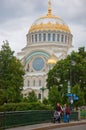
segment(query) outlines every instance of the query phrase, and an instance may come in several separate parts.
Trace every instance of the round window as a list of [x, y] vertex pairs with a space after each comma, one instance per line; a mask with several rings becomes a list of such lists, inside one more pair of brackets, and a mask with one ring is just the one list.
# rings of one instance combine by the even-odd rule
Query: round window
[[32, 64], [33, 68], [37, 71], [40, 71], [44, 66], [44, 60], [42, 58], [38, 57], [34, 59]]

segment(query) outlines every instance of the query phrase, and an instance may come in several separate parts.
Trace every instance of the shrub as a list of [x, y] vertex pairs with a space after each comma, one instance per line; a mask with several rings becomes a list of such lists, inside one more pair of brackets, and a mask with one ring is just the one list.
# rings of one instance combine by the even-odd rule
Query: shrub
[[1, 106], [0, 105], [0, 110], [1, 112], [6, 111], [19, 111], [32, 110], [51, 110], [52, 108], [48, 105], [43, 104], [39, 102], [26, 103], [25, 101], [25, 103], [23, 102], [19, 103], [13, 103], [5, 104]]

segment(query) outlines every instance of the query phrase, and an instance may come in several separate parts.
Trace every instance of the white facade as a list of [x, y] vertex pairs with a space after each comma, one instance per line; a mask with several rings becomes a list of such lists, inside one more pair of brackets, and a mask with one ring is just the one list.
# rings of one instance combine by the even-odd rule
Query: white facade
[[[48, 8], [48, 13], [47, 15], [36, 20], [30, 29], [26, 36], [27, 40], [27, 44], [26, 44], [25, 48], [22, 49], [20, 53], [18, 53], [18, 56], [24, 66], [25, 71], [26, 73], [24, 77], [24, 82], [23, 93], [26, 97], [28, 93], [29, 94], [30, 91], [35, 90], [36, 93], [39, 99], [45, 97], [47, 97], [48, 91], [46, 88], [46, 82], [47, 74], [49, 70], [48, 60], [53, 54], [57, 59], [57, 61], [61, 59], [64, 59], [67, 55], [67, 53], [69, 49], [72, 45], [72, 35], [68, 27], [64, 22], [64, 21], [57, 17], [51, 14], [51, 12], [49, 12], [51, 8]], [[41, 90], [41, 88], [44, 88], [44, 91]]]

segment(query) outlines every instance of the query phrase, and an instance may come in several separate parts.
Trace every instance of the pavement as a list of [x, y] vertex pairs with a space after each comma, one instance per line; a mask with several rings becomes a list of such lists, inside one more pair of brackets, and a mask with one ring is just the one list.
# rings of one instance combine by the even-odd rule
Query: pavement
[[66, 127], [71, 126], [81, 125], [86, 124], [86, 120], [82, 120], [78, 121], [72, 121], [68, 123], [62, 123], [64, 122], [58, 123], [51, 123], [53, 122], [48, 123], [44, 123], [32, 125], [24, 126], [18, 127], [7, 129], [5, 130], [52, 130], [56, 128]]

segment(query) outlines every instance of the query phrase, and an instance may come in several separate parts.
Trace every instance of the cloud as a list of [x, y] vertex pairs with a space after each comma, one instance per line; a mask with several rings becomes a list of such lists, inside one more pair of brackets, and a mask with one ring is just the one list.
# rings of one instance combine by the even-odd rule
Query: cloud
[[[41, 5], [41, 0], [34, 0], [36, 1], [32, 0], [1, 0], [0, 3], [0, 22], [7, 22], [9, 20], [18, 18], [23, 17], [29, 17], [31, 14], [31, 17], [34, 13], [34, 11], [36, 15], [38, 13], [40, 9], [43, 9], [39, 6], [38, 8], [38, 5]], [[37, 4], [38, 3], [40, 4]], [[43, 7], [43, 4], [42, 5]]]
[[[30, 27], [36, 19], [43, 15], [47, 14], [47, 10], [48, 2], [45, 0], [41, 1], [43, 0], [0, 0], [0, 46], [2, 45], [2, 41], [7, 40], [10, 42], [10, 46], [17, 52], [23, 48], [26, 44], [26, 35]], [[59, 16], [67, 23], [70, 28], [73, 35], [73, 44], [75, 48], [80, 46], [82, 45], [86, 47], [86, 36], [85, 38], [86, 32], [86, 6], [86, 0], [71, 0], [73, 1], [67, 0], [52, 0], [52, 4], [53, 14]]]
[[[34, 18], [37, 18], [37, 14], [39, 16], [45, 12], [46, 14], [47, 10], [47, 4], [46, 0], [43, 1], [43, 2], [40, 0], [1, 0], [0, 3], [0, 22], [7, 22], [8, 20], [24, 17], [28, 17], [33, 16], [34, 13]], [[54, 11], [56, 15], [62, 16], [63, 19], [67, 19], [68, 24], [70, 22], [72, 22], [73, 23], [86, 25], [86, 7], [85, 9], [86, 4], [86, 0], [76, 0], [68, 1], [70, 0], [65, 0], [59, 1], [56, 0], [52, 1], [52, 3], [53, 13]]]
[[[74, 0], [70, 1], [68, 0], [63, 0], [63, 2], [59, 1], [60, 2], [54, 5], [57, 6], [58, 9], [57, 10], [58, 10], [57, 13], [58, 11], [60, 15], [64, 17], [63, 18], [67, 20], [68, 23], [79, 24], [80, 25], [81, 24], [86, 25], [86, 6], [85, 8], [86, 4], [86, 0]], [[56, 9], [56, 7], [54, 8]]]

